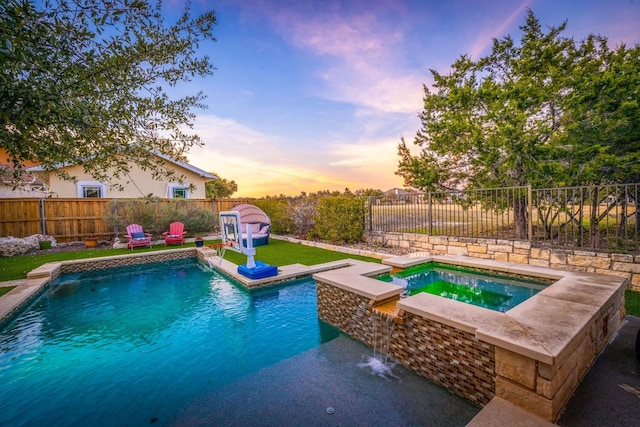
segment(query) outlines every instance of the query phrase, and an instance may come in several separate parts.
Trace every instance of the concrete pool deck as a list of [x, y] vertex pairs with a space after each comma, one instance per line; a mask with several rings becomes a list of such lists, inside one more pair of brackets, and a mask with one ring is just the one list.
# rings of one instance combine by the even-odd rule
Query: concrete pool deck
[[[631, 426], [638, 422], [638, 395], [633, 392], [640, 393], [640, 363], [634, 357], [634, 337], [640, 327], [640, 317], [627, 316], [621, 328], [598, 359], [568, 404], [565, 412], [556, 424], [550, 423], [498, 398], [481, 410], [399, 365], [391, 369], [398, 378], [382, 378], [372, 374], [370, 369], [358, 366], [364, 356], [371, 355], [371, 349], [348, 337], [342, 336], [321, 346], [267, 368], [203, 397], [188, 407], [170, 424], [184, 426], [228, 425], [233, 426], [255, 425], [264, 426], [334, 426], [341, 425], [392, 426], [414, 426], [523, 427], [550, 427], [555, 425], [568, 427]], [[333, 415], [325, 412], [330, 406], [334, 409]]]

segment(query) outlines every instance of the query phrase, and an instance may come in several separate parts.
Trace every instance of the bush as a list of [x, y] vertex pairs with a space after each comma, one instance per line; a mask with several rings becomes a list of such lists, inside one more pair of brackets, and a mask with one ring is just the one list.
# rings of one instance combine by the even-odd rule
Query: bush
[[252, 200], [250, 203], [262, 209], [271, 221], [271, 227], [270, 232], [274, 234], [283, 235], [296, 235], [295, 226], [291, 214], [291, 203], [289, 198], [268, 198], [266, 199]]
[[323, 240], [338, 243], [351, 243], [363, 240], [365, 207], [364, 206], [364, 197], [344, 196], [332, 196], [318, 199], [317, 211], [314, 228], [310, 231], [310, 236]]
[[134, 223], [140, 224], [146, 232], [151, 233], [157, 237], [169, 229], [169, 225], [173, 222], [183, 222], [188, 236], [212, 233], [216, 226], [217, 219], [212, 212], [182, 199], [172, 200], [167, 202], [154, 198], [142, 199], [112, 200], [107, 206], [103, 219], [112, 227], [116, 226], [124, 233], [127, 225]]
[[271, 220], [271, 233], [276, 234], [294, 236], [306, 239], [317, 239], [339, 243], [349, 243], [362, 241], [364, 232], [365, 197], [348, 194], [343, 195], [315, 194], [310, 196], [304, 195], [296, 197], [269, 197], [262, 199], [254, 199], [247, 202], [261, 208]]
[[157, 222], [162, 226], [163, 231], [167, 231], [171, 222], [183, 222], [188, 236], [193, 236], [201, 234], [209, 234], [215, 230], [217, 223], [217, 219], [212, 212], [202, 208], [186, 200], [179, 199], [177, 200], [171, 200], [168, 205], [161, 210], [162, 216]]
[[154, 223], [157, 216], [158, 200], [149, 198], [150, 199], [114, 199], [108, 203], [103, 215], [104, 221], [112, 227], [115, 227], [123, 233], [125, 233], [126, 226], [133, 223], [141, 225], [146, 232], [157, 234], [159, 227]]
[[293, 204], [291, 211], [292, 221], [294, 225], [295, 234], [304, 238], [308, 238], [311, 236], [317, 214], [318, 199], [306, 197], [298, 197]]

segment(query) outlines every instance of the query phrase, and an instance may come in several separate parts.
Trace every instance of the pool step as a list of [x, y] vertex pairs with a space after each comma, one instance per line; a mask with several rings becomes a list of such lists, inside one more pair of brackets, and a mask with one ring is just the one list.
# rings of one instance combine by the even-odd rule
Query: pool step
[[386, 300], [378, 301], [371, 300], [369, 303], [369, 311], [374, 314], [384, 317], [388, 318], [399, 324], [404, 324], [404, 316], [405, 312], [397, 308], [397, 302], [401, 300], [399, 296], [395, 296]]

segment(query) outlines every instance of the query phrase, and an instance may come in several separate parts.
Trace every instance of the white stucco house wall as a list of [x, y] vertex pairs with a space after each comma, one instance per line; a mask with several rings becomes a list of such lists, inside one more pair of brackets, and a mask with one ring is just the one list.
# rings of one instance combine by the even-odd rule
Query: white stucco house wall
[[[47, 182], [47, 190], [51, 197], [66, 198], [137, 198], [150, 196], [162, 198], [205, 198], [205, 183], [219, 178], [214, 175], [188, 163], [172, 159], [170, 157], [157, 153], [153, 153], [162, 160], [166, 168], [175, 171], [177, 175], [186, 177], [182, 183], [154, 178], [150, 170], [143, 170], [134, 163], [129, 163], [129, 172], [127, 176], [113, 182], [103, 182], [97, 181], [80, 166], [61, 166], [61, 170], [76, 178], [76, 182], [63, 180], [54, 173], [44, 171], [39, 165], [26, 169], [29, 173], [41, 176], [43, 181]], [[122, 185], [122, 191], [112, 185], [117, 184]]]

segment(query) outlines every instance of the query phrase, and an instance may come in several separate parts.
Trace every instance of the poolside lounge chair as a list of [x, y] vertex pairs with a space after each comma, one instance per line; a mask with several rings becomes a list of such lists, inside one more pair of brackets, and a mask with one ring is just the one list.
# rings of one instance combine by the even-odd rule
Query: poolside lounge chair
[[127, 231], [127, 236], [126, 236], [129, 240], [127, 247], [132, 250], [136, 247], [141, 247], [148, 246], [150, 249], [152, 246], [152, 242], [151, 237], [154, 235], [144, 232], [142, 226], [135, 224], [131, 224], [126, 227]]
[[186, 232], [184, 230], [184, 224], [180, 222], [174, 222], [170, 224], [168, 232], [164, 232], [162, 235], [165, 241], [165, 245], [178, 244], [182, 245], [184, 244]]
[[249, 204], [242, 204], [234, 207], [231, 211], [237, 211], [240, 215], [240, 219], [242, 226], [241, 232], [243, 237], [243, 244], [246, 245], [247, 234], [246, 229], [247, 224], [251, 225], [251, 230], [253, 247], [269, 244], [270, 228], [271, 220], [266, 214], [266, 213], [256, 206]]

